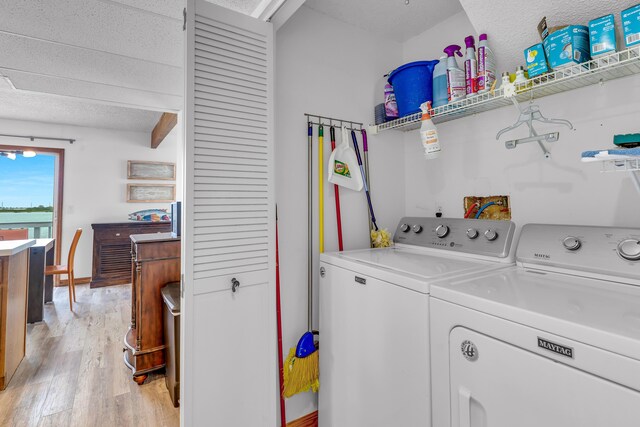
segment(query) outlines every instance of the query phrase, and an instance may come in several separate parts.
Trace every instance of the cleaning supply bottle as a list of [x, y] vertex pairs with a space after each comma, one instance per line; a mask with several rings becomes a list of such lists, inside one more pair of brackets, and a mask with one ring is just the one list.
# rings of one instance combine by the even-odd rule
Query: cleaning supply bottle
[[450, 45], [443, 50], [447, 55], [447, 74], [448, 96], [448, 101], [450, 102], [459, 100], [466, 97], [465, 74], [463, 70], [458, 66], [455, 55], [462, 57], [461, 48], [459, 45]]
[[[384, 88], [384, 99], [386, 120], [393, 120], [399, 118], [399, 114], [395, 95], [392, 84], [387, 81]], [[387, 76], [389, 75], [385, 75], [385, 80]]]
[[437, 107], [448, 104], [447, 74], [447, 56], [443, 56], [439, 59], [439, 63], [435, 66], [433, 74], [433, 107]]
[[525, 74], [525, 71], [523, 66], [518, 66], [516, 70], [516, 78], [514, 82], [517, 85], [523, 85], [527, 83], [528, 82], [527, 78]]
[[441, 149], [438, 136], [437, 129], [432, 120], [429, 112], [431, 109], [431, 103], [428, 101], [420, 105], [422, 112], [420, 135], [424, 150], [425, 150], [424, 154], [426, 159], [434, 159], [439, 156]]
[[482, 33], [479, 37], [478, 56], [478, 92], [482, 93], [490, 90], [496, 78], [496, 66], [495, 55], [488, 45], [487, 38], [487, 34]]
[[501, 86], [499, 87], [503, 87], [511, 82], [510, 79], [510, 73], [508, 72], [503, 72], [502, 75], [501, 82]]
[[466, 51], [464, 64], [466, 95], [468, 96], [477, 93], [478, 90], [477, 85], [477, 80], [478, 72], [474, 37], [471, 35], [465, 38]]

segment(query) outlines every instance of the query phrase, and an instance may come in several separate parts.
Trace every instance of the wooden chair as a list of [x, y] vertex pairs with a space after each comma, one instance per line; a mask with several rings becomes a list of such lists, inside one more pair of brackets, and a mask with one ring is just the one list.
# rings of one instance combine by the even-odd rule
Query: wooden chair
[[70, 310], [73, 311], [73, 302], [76, 302], [74, 275], [74, 258], [78, 242], [82, 233], [82, 228], [78, 228], [76, 231], [71, 244], [68, 256], [68, 261], [67, 265], [55, 265], [47, 266], [45, 270], [45, 275], [67, 274], [69, 285], [69, 298]]

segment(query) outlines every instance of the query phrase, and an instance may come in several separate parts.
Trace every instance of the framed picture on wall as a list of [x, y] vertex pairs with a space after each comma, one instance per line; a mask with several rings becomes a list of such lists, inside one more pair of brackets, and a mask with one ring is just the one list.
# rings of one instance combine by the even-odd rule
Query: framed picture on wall
[[127, 184], [127, 202], [141, 203], [148, 202], [171, 202], [175, 201], [175, 184]]
[[167, 162], [135, 161], [129, 160], [127, 166], [127, 179], [154, 180], [176, 180], [176, 167], [175, 163]]

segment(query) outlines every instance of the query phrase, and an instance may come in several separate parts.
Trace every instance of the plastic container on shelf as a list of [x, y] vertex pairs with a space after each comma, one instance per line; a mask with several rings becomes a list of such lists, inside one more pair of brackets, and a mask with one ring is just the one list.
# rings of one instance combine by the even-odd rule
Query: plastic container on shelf
[[435, 66], [439, 61], [436, 60], [432, 61], [419, 61], [405, 64], [399, 67], [390, 74], [388, 80], [393, 87], [398, 108], [399, 117], [403, 117], [420, 111], [420, 105], [427, 101], [433, 101], [432, 87], [433, 71]]
[[467, 96], [475, 94], [478, 90], [477, 83], [478, 71], [475, 47], [475, 40], [473, 36], [467, 36], [465, 40], [466, 51], [464, 63], [465, 80], [466, 92]]
[[496, 62], [494, 53], [488, 45], [487, 38], [487, 34], [484, 33], [479, 35], [478, 60], [478, 92], [482, 93], [490, 90], [497, 77], [496, 76]]
[[449, 102], [460, 100], [466, 97], [465, 72], [458, 66], [455, 55], [462, 56], [460, 45], [450, 45], [443, 50], [447, 55], [447, 72], [448, 98]]
[[433, 87], [432, 91], [433, 97], [433, 104], [432, 102], [433, 108], [448, 104], [447, 74], [447, 56], [442, 56], [439, 61], [439, 63], [435, 66], [433, 74]]

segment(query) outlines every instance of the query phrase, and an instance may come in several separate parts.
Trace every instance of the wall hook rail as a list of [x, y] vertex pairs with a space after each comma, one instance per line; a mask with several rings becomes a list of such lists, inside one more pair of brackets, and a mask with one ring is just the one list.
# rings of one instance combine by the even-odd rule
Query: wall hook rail
[[341, 128], [345, 126], [348, 130], [361, 131], [363, 128], [363, 123], [359, 122], [328, 117], [324, 116], [306, 113], [304, 114], [307, 118], [307, 122], [313, 124], [313, 125], [332, 126]]

